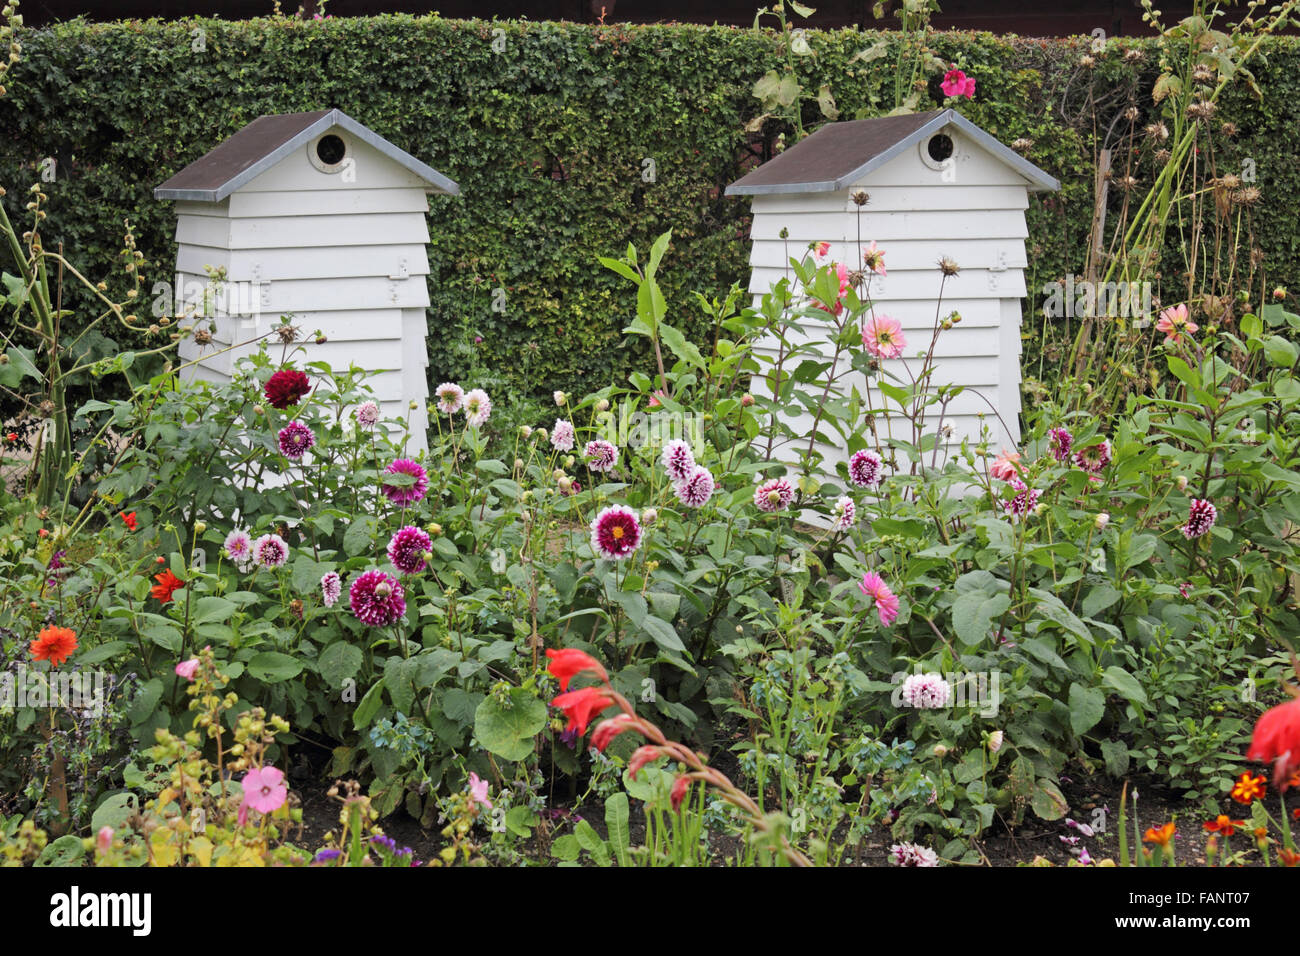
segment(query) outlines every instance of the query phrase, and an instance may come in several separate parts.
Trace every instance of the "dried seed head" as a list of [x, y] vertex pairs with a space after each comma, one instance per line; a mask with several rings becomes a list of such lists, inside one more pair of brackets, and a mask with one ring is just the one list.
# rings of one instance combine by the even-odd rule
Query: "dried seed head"
[[210, 330], [206, 329], [198, 329], [194, 331], [193, 336], [195, 343], [201, 345], [206, 345], [211, 343], [212, 337]]
[[290, 344], [296, 340], [298, 332], [297, 328], [291, 325], [281, 325], [275, 331], [281, 343]]
[[1079, 66], [1085, 69], [1092, 69], [1095, 65], [1096, 61], [1091, 55], [1082, 55], [1079, 60]]
[[959, 272], [960, 268], [956, 262], [945, 256], [940, 259], [937, 264], [942, 273], [946, 277], [956, 276]]
[[1126, 192], [1130, 192], [1138, 187], [1138, 180], [1134, 177], [1130, 175], [1115, 177], [1113, 181], [1118, 188]]
[[1146, 57], [1145, 52], [1140, 49], [1134, 48], [1126, 51], [1123, 58], [1126, 63], [1136, 63], [1144, 61]]
[[1198, 64], [1193, 71], [1192, 78], [1194, 82], [1206, 84], [1213, 82], [1215, 74], [1213, 68], [1205, 64]]
[[1238, 128], [1234, 122], [1226, 121], [1221, 124], [1221, 131], [1225, 137], [1235, 137], [1238, 132]]
[[1209, 120], [1214, 114], [1216, 107], [1213, 102], [1206, 100], [1200, 100], [1189, 105], [1187, 109], [1187, 114], [1190, 119], [1200, 121], [1205, 120]]
[[1171, 157], [1170, 151], [1166, 149], [1159, 149], [1152, 155], [1157, 164], [1163, 165], [1169, 161]]
[[1258, 188], [1252, 186], [1241, 189], [1235, 190], [1232, 194], [1231, 198], [1234, 203], [1245, 206], [1253, 206], [1260, 200], [1261, 194]]
[[854, 204], [860, 207], [867, 205], [870, 199], [868, 192], [862, 190], [856, 190], [851, 194], [851, 198]]
[[1013, 150], [1020, 153], [1025, 153], [1032, 149], [1034, 142], [1032, 138], [1021, 137], [1013, 141], [1011, 145]]
[[1145, 132], [1148, 138], [1156, 142], [1161, 143], [1165, 142], [1170, 135], [1167, 126], [1162, 122], [1153, 122], [1145, 127]]
[[1140, 116], [1140, 110], [1135, 106], [1131, 106], [1124, 111], [1124, 118], [1130, 122], [1136, 122]]

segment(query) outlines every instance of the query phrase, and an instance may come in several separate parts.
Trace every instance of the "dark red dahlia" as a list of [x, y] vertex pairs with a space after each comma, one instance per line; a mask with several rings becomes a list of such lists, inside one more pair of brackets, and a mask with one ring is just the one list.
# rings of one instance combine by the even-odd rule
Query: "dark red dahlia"
[[290, 369], [285, 369], [276, 372], [269, 378], [264, 387], [265, 395], [269, 404], [278, 409], [283, 409], [300, 403], [303, 397], [307, 395], [311, 388], [307, 375], [301, 371]]

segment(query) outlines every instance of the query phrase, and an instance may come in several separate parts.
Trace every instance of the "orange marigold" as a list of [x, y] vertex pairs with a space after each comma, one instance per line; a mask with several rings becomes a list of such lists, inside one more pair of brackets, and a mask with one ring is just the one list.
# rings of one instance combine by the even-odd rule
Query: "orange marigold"
[[1230, 797], [1237, 802], [1243, 804], [1250, 804], [1254, 799], [1264, 796], [1266, 792], [1266, 779], [1262, 776], [1255, 776], [1246, 770], [1235, 782], [1230, 792]]
[[1176, 831], [1175, 824], [1171, 822], [1158, 827], [1149, 828], [1146, 832], [1142, 841], [1156, 844], [1162, 847], [1167, 847], [1172, 841]]

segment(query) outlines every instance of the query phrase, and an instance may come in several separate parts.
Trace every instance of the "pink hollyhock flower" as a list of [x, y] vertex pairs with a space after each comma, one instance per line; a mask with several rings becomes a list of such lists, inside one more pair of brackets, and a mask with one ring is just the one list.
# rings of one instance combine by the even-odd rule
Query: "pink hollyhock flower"
[[715, 482], [711, 472], [700, 466], [695, 466], [688, 476], [674, 484], [674, 491], [678, 499], [683, 505], [693, 508], [700, 508], [710, 500], [715, 489]]
[[295, 461], [301, 459], [304, 454], [315, 445], [315, 437], [311, 429], [297, 421], [292, 421], [278, 433], [278, 443], [281, 453], [287, 458]]
[[1170, 344], [1177, 344], [1183, 340], [1183, 334], [1191, 335], [1198, 331], [1199, 326], [1190, 320], [1187, 304], [1182, 303], [1161, 311], [1156, 326], [1157, 330], [1166, 334], [1165, 343]]
[[630, 508], [620, 505], [613, 505], [602, 510], [591, 523], [591, 546], [598, 556], [607, 560], [617, 561], [626, 558], [638, 548], [642, 538], [642, 529], [636, 513]]
[[371, 570], [362, 574], [351, 584], [349, 593], [352, 613], [365, 624], [373, 626], [386, 626], [394, 623], [405, 615], [406, 607], [403, 588], [398, 580], [379, 570]]
[[884, 260], [885, 251], [877, 248], [877, 243], [873, 240], [869, 246], [864, 250], [863, 260], [866, 269], [882, 277], [886, 277], [887, 274]]
[[189, 681], [193, 681], [200, 663], [199, 659], [196, 658], [175, 664], [175, 673]]
[[394, 461], [384, 470], [387, 475], [409, 475], [415, 479], [414, 484], [402, 485], [383, 483], [380, 488], [388, 499], [396, 504], [402, 505], [411, 504], [422, 500], [428, 488], [428, 474], [421, 465], [410, 459], [402, 458]]
[[264, 814], [269, 814], [280, 808], [286, 801], [288, 792], [283, 773], [273, 766], [259, 768], [255, 767], [247, 772], [240, 782], [243, 790], [243, 806]]
[[595, 472], [607, 472], [612, 470], [617, 463], [619, 454], [617, 448], [609, 442], [601, 439], [596, 439], [587, 444], [584, 453], [590, 469]]
[[864, 595], [873, 599], [877, 613], [882, 625], [890, 627], [899, 614], [900, 601], [877, 572], [866, 572], [858, 587]]
[[1188, 521], [1180, 530], [1188, 540], [1205, 534], [1212, 528], [1217, 518], [1217, 511], [1215, 507], [1210, 501], [1202, 499], [1192, 499], [1190, 504]]
[[1049, 432], [1049, 448], [1055, 460], [1062, 462], [1069, 460], [1073, 440], [1071, 434], [1065, 427], [1054, 427]]
[[848, 465], [848, 470], [850, 481], [857, 486], [867, 488], [878, 486], [883, 480], [883, 462], [880, 456], [869, 450], [860, 450], [851, 456]]
[[881, 359], [894, 359], [901, 356], [906, 345], [906, 339], [899, 321], [886, 315], [873, 315], [864, 325], [861, 332], [863, 344], [869, 353]]
[[441, 383], [435, 390], [438, 410], [442, 413], [448, 415], [454, 414], [462, 408], [465, 397], [463, 389], [456, 383]]
[[557, 451], [569, 451], [573, 449], [575, 440], [574, 426], [568, 420], [557, 419], [551, 432], [551, 444]]
[[331, 571], [322, 576], [320, 584], [323, 602], [327, 608], [334, 606], [341, 594], [341, 579], [338, 573]]
[[467, 424], [475, 428], [479, 428], [487, 422], [492, 409], [492, 404], [486, 392], [481, 389], [473, 389], [464, 396], [464, 408]]
[[426, 532], [415, 526], [405, 526], [393, 535], [387, 547], [387, 553], [394, 567], [399, 571], [406, 574], [414, 574], [424, 569], [427, 563], [425, 555], [431, 549], [431, 538]]
[[973, 98], [975, 91], [975, 80], [969, 77], [961, 70], [953, 68], [949, 70], [945, 75], [940, 85], [945, 97], [960, 97]]
[[1019, 470], [1017, 466], [1021, 457], [1018, 452], [1008, 452], [1004, 448], [990, 469], [990, 473], [994, 478], [1005, 481], [1010, 481], [1017, 477]]
[[793, 500], [795, 493], [793, 485], [786, 478], [777, 478], [764, 483], [757, 488], [754, 494], [754, 503], [761, 511], [774, 512], [787, 508]]
[[662, 456], [662, 461], [669, 476], [673, 481], [680, 481], [688, 478], [696, 465], [690, 445], [684, 440], [671, 440], [666, 446]]
[[472, 802], [476, 803], [488, 809], [492, 809], [493, 805], [489, 797], [489, 782], [480, 778], [472, 771], [469, 775], [468, 788]]

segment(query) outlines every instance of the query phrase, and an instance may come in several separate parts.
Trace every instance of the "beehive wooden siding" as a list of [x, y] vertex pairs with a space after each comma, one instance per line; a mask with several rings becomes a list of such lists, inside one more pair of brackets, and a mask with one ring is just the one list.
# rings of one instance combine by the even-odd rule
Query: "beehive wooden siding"
[[[871, 276], [869, 292], [877, 312], [900, 320], [908, 342], [904, 357], [915, 375], [921, 362], [913, 356], [927, 348], [936, 319], [956, 310], [963, 320], [938, 336], [934, 383], [966, 385], [966, 390], [949, 405], [943, 424], [953, 426], [951, 443], [977, 438], [986, 424], [997, 447], [1013, 447], [1019, 441], [1021, 300], [1026, 294], [1025, 212], [1030, 188], [1051, 188], [1055, 182], [1045, 175], [1027, 177], [1023, 159], [1009, 164], [1005, 152], [950, 110], [917, 117], [912, 125], [890, 118], [900, 137], [864, 137], [871, 144], [860, 162], [844, 156], [842, 136], [839, 162], [862, 165], [879, 152], [883, 160], [861, 175], [835, 178], [837, 170], [819, 171], [812, 138], [793, 148], [811, 152], [791, 163], [794, 182], [782, 185], [771, 173], [752, 190], [737, 182], [730, 191], [753, 194], [753, 211], [750, 291], [758, 298], [784, 277], [793, 280], [788, 260], [804, 258], [811, 243], [830, 242], [828, 260], [861, 269], [863, 248], [873, 241], [886, 252], [887, 277]], [[953, 158], [946, 165], [930, 161], [921, 153], [932, 135], [948, 135], [954, 146]], [[829, 324], [805, 323], [788, 337], [794, 341], [825, 340]], [[813, 416], [793, 412], [788, 420], [799, 435], [811, 432]], [[937, 264], [942, 256], [960, 265], [960, 273], [944, 280]], [[843, 384], [867, 392], [866, 378], [854, 372]], [[831, 466], [847, 457], [838, 449], [825, 449]], [[927, 431], [939, 425], [937, 407], [927, 412]], [[874, 408], [888, 404], [878, 389], [869, 390]], [[868, 204], [859, 207], [851, 198], [858, 190], [868, 194]], [[885, 365], [906, 380], [899, 359]], [[776, 342], [760, 343], [760, 350], [775, 356]], [[829, 345], [818, 350], [829, 360]]]
[[[162, 198], [176, 198], [177, 287], [187, 304], [197, 304], [212, 268], [225, 268], [228, 294], [206, 310], [214, 341], [201, 347], [188, 337], [180, 347], [191, 378], [228, 382], [236, 361], [256, 347], [227, 348], [268, 333], [286, 314], [305, 335], [319, 328], [327, 342], [304, 341], [301, 362], [323, 361], [340, 370], [355, 364], [366, 370], [384, 414], [409, 420], [412, 451], [424, 448], [427, 434], [427, 310], [429, 306], [428, 192], [456, 192], [456, 186], [337, 111], [315, 113], [262, 118], [281, 122], [278, 130], [263, 131], [272, 159], [257, 169], [257, 143], [247, 143], [247, 127], [227, 143], [244, 138], [242, 155], [227, 165], [248, 171], [235, 188], [216, 186], [223, 176], [196, 168], [219, 159], [222, 146], [159, 188]], [[347, 148], [345, 168], [321, 168], [310, 151], [325, 134], [341, 137]], [[205, 198], [184, 198], [205, 191]]]

